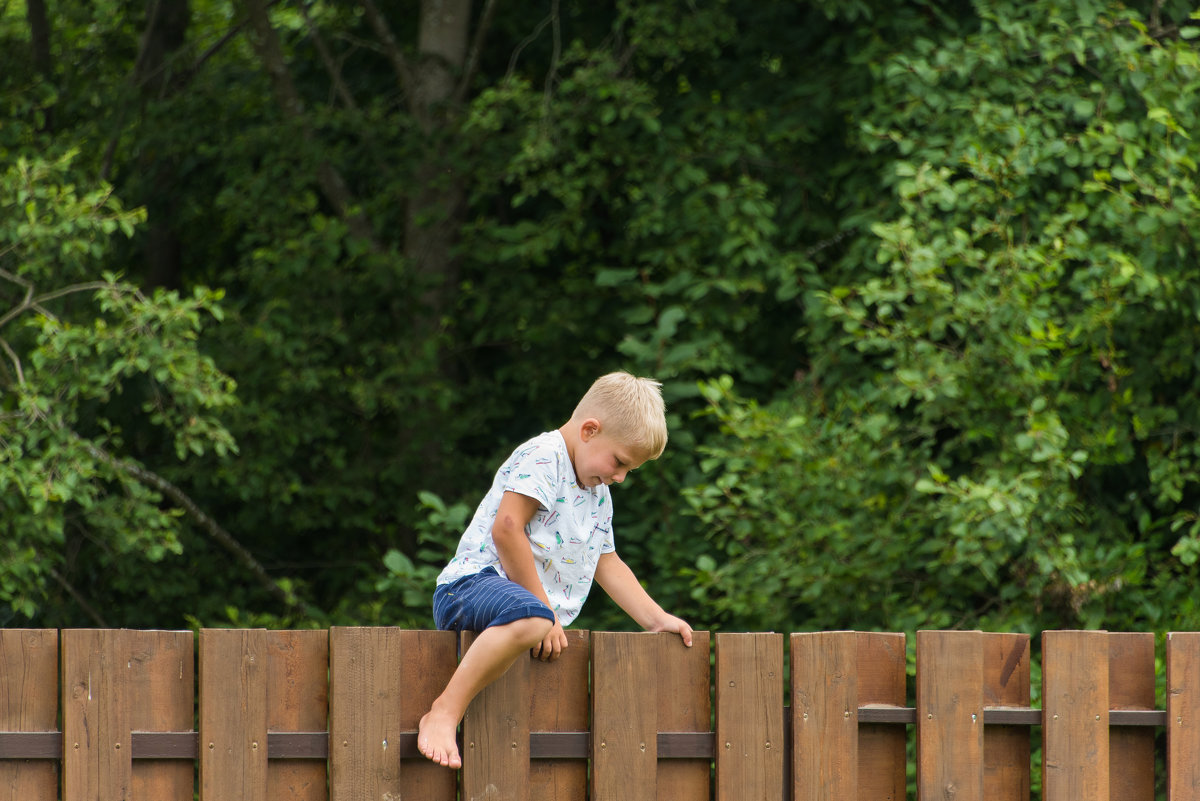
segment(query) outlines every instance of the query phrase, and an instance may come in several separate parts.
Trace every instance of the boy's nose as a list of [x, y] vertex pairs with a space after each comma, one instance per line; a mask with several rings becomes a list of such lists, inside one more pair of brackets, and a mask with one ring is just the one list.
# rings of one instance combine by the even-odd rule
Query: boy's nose
[[618, 484], [623, 483], [627, 475], [627, 471], [622, 471], [613, 475], [613, 481]]

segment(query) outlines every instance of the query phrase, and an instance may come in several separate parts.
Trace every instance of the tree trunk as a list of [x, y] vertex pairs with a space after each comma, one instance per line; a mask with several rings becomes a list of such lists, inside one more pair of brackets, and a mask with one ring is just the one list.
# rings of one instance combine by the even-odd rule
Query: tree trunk
[[404, 252], [421, 286], [421, 311], [416, 321], [418, 338], [437, 337], [459, 274], [453, 250], [461, 223], [465, 190], [462, 181], [450, 159], [454, 99], [457, 82], [466, 62], [471, 5], [470, 0], [422, 0], [418, 40], [418, 59], [408, 88], [410, 109], [425, 134], [428, 145], [425, 159], [417, 172], [414, 193], [410, 196], [406, 212]]
[[[32, 63], [37, 74], [47, 81], [53, 79], [53, 63], [50, 42], [50, 28], [44, 0], [27, 0], [26, 7], [31, 39]], [[44, 118], [41, 130], [45, 133], [53, 132], [53, 106], [44, 109]]]

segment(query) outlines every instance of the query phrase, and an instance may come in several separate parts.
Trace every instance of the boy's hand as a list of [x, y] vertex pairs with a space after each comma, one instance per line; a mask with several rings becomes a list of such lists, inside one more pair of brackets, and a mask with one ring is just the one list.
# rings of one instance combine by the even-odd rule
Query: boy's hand
[[689, 624], [677, 617], [671, 615], [667, 615], [655, 625], [647, 630], [654, 632], [671, 632], [678, 633], [687, 647], [691, 647], [693, 643], [693, 631]]
[[564, 629], [556, 617], [554, 625], [544, 639], [541, 645], [531, 650], [531, 656], [544, 661], [554, 661], [568, 645]]

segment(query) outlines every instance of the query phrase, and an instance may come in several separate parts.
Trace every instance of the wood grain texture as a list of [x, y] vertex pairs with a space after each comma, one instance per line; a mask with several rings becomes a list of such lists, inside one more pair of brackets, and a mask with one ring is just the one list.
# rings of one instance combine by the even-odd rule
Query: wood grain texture
[[202, 629], [200, 633], [199, 668], [200, 720], [200, 779], [201, 797], [208, 801], [262, 801], [266, 800], [268, 767], [267, 750], [267, 631], [258, 629]]
[[1048, 631], [1043, 634], [1043, 801], [1109, 801], [1109, 655], [1108, 634], [1102, 631]]
[[916, 657], [917, 779], [918, 795], [923, 798], [952, 798], [956, 801], [984, 801], [983, 638], [979, 631], [918, 631], [916, 639]]
[[1167, 787], [1168, 801], [1200, 801], [1200, 632], [1170, 632], [1166, 641]]
[[651, 646], [658, 635], [642, 633], [608, 633], [592, 634], [593, 738], [592, 801], [655, 801], [657, 794], [657, 663], [655, 651]]
[[721, 633], [716, 636], [716, 776], [718, 801], [763, 801], [779, 798], [784, 791], [785, 740], [783, 734], [783, 635], [770, 633], [729, 634]]
[[[58, 730], [59, 678], [59, 637], [57, 629], [0, 629], [0, 731], [17, 732], [52, 732]], [[55, 801], [58, 797], [58, 766], [55, 761], [22, 759], [0, 759], [0, 799], [7, 801]]]
[[829, 801], [859, 798], [858, 688], [856, 667], [859, 643], [856, 632], [817, 632], [791, 635], [791, 704], [794, 721], [793, 750], [793, 796], [796, 801]]

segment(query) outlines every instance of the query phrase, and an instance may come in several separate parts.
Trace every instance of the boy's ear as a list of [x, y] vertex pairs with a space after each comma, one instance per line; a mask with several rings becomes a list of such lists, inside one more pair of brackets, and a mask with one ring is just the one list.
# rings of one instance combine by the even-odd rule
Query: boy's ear
[[599, 420], [595, 418], [587, 418], [581, 423], [580, 432], [580, 438], [584, 443], [598, 435], [601, 431], [601, 424]]

